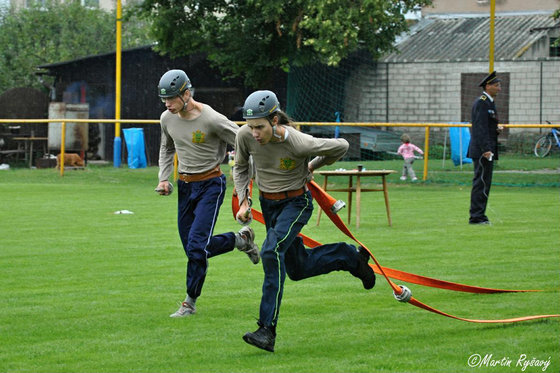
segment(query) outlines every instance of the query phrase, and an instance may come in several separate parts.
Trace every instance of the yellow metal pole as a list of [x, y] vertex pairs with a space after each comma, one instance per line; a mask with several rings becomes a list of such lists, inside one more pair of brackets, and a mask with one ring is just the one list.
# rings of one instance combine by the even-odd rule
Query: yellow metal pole
[[490, 13], [490, 19], [489, 52], [489, 72], [495, 71], [494, 70], [494, 40], [495, 18], [495, 0], [491, 0]]
[[425, 126], [425, 134], [424, 155], [424, 162], [423, 177], [423, 181], [427, 180], [428, 169], [428, 165], [429, 143], [429, 127]]
[[175, 153], [174, 158], [174, 180], [175, 182], [178, 178], [178, 157], [177, 153]]
[[114, 167], [120, 167], [121, 163], [121, 147], [122, 141], [120, 135], [121, 130], [120, 127], [120, 122], [117, 121], [121, 119], [121, 74], [122, 62], [121, 58], [122, 40], [122, 4], [121, 0], [117, 0], [116, 19], [116, 60], [115, 103], [115, 121], [116, 119], [115, 126], [114, 149], [113, 148], [114, 155], [113, 159]]
[[59, 165], [60, 169], [60, 176], [64, 176], [64, 165], [65, 145], [65, 132], [66, 122], [62, 121], [61, 132], [61, 140], [60, 159]]

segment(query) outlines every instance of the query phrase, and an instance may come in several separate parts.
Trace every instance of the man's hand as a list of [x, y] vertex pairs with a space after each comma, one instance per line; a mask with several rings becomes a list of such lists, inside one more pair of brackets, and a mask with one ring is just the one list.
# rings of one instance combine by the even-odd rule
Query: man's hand
[[313, 173], [314, 171], [314, 169], [311, 162], [309, 162], [308, 165], [308, 169], [310, 173]]
[[247, 225], [251, 223], [252, 222], [251, 205], [251, 204], [247, 198], [241, 203], [240, 208], [236, 215], [236, 219], [239, 223], [243, 225]]
[[493, 155], [494, 154], [490, 151], [486, 151], [488, 152], [483, 153], [483, 155], [486, 159], [490, 160], [490, 159]]
[[166, 181], [160, 181], [155, 189], [155, 192], [161, 195], [162, 195], [166, 196], [171, 194], [173, 191], [173, 186], [170, 182]]

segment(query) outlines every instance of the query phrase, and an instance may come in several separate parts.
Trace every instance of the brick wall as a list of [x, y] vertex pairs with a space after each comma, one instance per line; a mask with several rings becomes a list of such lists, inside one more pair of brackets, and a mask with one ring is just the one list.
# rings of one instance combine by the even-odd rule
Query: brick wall
[[[488, 70], [488, 61], [475, 62], [402, 63], [381, 63], [371, 66], [360, 66], [346, 84], [345, 121], [350, 122], [423, 122], [440, 123], [459, 122], [461, 118], [461, 73], [480, 73]], [[545, 60], [541, 61], [496, 61], [494, 66], [498, 73], [509, 73], [510, 79], [509, 106], [509, 123], [514, 124], [528, 123], [537, 124], [548, 120], [554, 123], [560, 123], [560, 60]], [[481, 92], [477, 86], [471, 91], [473, 101]], [[418, 134], [415, 138], [423, 137], [423, 129], [409, 130]], [[511, 133], [528, 130], [512, 128]], [[406, 129], [397, 129], [400, 133]], [[438, 136], [436, 129], [433, 135]]]

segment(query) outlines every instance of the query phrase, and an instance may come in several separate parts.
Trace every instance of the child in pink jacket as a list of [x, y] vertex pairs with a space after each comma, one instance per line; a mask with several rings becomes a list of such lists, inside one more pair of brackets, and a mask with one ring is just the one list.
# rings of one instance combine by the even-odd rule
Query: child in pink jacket
[[402, 173], [401, 180], [406, 180], [408, 174], [412, 181], [416, 181], [417, 179], [414, 171], [412, 167], [415, 158], [414, 151], [422, 155], [423, 155], [423, 151], [415, 145], [410, 142], [410, 138], [406, 133], [401, 136], [402, 145], [398, 149], [397, 153], [401, 155], [404, 159], [404, 163]]

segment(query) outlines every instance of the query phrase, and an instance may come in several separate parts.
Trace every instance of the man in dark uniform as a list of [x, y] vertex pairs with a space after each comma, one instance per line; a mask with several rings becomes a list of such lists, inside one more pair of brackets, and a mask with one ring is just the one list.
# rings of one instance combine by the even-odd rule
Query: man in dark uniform
[[482, 95], [473, 103], [471, 122], [472, 122], [471, 135], [471, 139], [468, 151], [468, 157], [473, 158], [474, 172], [471, 194], [470, 215], [469, 224], [491, 224], [485, 214], [488, 199], [491, 185], [493, 169], [493, 161], [498, 159], [497, 137], [502, 127], [498, 125], [498, 116], [495, 103], [495, 98], [501, 89], [500, 80], [494, 71], [481, 81], [479, 85], [484, 90]]

